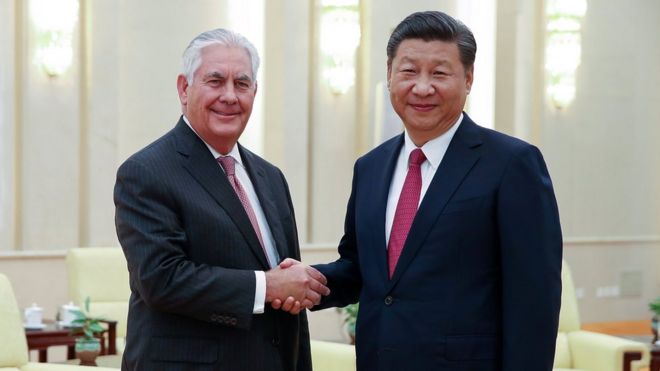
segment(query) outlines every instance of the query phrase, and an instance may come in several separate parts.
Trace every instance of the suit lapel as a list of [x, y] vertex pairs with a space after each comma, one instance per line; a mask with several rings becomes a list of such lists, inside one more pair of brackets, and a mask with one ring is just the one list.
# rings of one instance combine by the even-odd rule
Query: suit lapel
[[481, 153], [474, 149], [482, 143], [477, 127], [465, 113], [464, 119], [456, 132], [434, 177], [415, 216], [401, 255], [397, 263], [394, 274], [390, 282], [390, 289], [394, 286], [413, 259], [448, 202], [479, 158]]
[[[277, 207], [274, 202], [275, 198], [272, 192], [272, 187], [263, 169], [256, 160], [254, 154], [239, 145], [239, 150], [258, 197], [261, 206], [266, 218], [271, 231], [278, 254], [281, 259], [291, 256], [286, 245], [286, 239], [283, 226], [277, 212]], [[278, 262], [274, 262], [276, 265]]]
[[184, 167], [216, 201], [225, 211], [247, 241], [252, 251], [264, 268], [270, 269], [260, 243], [245, 210], [228, 180], [204, 143], [188, 126], [181, 118], [175, 129], [175, 133], [177, 140], [177, 151], [186, 157], [183, 162]]

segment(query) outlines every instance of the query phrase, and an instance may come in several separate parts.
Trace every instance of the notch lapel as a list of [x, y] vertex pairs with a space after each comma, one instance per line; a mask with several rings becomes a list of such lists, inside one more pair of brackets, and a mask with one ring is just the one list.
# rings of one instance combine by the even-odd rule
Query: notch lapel
[[[272, 191], [272, 188], [263, 168], [257, 162], [254, 154], [247, 150], [239, 144], [239, 150], [249, 176], [252, 182], [261, 206], [266, 218], [275, 243], [275, 247], [281, 260], [287, 257], [291, 257], [286, 241], [285, 233], [279, 216], [277, 212], [277, 207], [274, 202], [275, 196]], [[274, 262], [275, 265], [280, 262]]]
[[246, 240], [252, 252], [266, 270], [270, 268], [260, 243], [245, 210], [228, 180], [204, 143], [187, 125], [181, 118], [175, 129], [177, 141], [177, 151], [186, 157], [183, 162], [183, 166], [191, 175], [216, 201], [226, 212]]
[[416, 214], [390, 283], [390, 290], [393, 288], [412, 261], [439, 217], [446, 205], [469, 172], [479, 159], [481, 153], [474, 149], [482, 143], [478, 130], [478, 126], [464, 113], [464, 118], [453, 138], [442, 161], [433, 178]]

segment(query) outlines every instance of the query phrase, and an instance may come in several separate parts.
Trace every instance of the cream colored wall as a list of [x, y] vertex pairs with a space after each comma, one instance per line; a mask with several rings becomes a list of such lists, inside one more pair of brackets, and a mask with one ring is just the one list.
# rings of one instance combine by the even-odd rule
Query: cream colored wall
[[[310, 143], [310, 107], [311, 51], [312, 27], [310, 19], [311, 2], [294, 2], [286, 0], [270, 0], [265, 2], [265, 30], [265, 48], [263, 52], [267, 61], [263, 67], [265, 79], [264, 84], [264, 156], [280, 168], [286, 176], [291, 193], [297, 218], [299, 238], [303, 243], [310, 240], [308, 230], [312, 227], [309, 215], [311, 196], [309, 190], [310, 176], [310, 157], [307, 153], [314, 150]], [[283, 19], [294, 19], [297, 21], [287, 22]]]
[[[657, 1], [618, 1], [591, 2], [583, 22], [582, 43], [582, 62], [577, 73], [577, 95], [572, 105], [560, 113], [544, 103], [540, 129], [541, 143], [553, 175], [562, 218], [562, 225], [567, 240], [566, 259], [579, 268], [574, 274], [576, 285], [585, 287], [585, 295], [579, 305], [584, 317], [596, 320], [650, 318], [646, 304], [660, 294], [660, 277], [657, 266], [660, 261], [660, 176], [660, 148], [657, 143], [660, 138], [660, 68], [660, 50], [648, 46], [660, 44], [660, 29], [657, 21], [660, 5]], [[641, 272], [640, 295], [596, 298], [598, 287], [622, 286], [621, 273], [627, 271]], [[623, 27], [612, 27], [623, 19], [634, 20]]]
[[16, 85], [13, 77], [15, 69], [15, 52], [14, 31], [15, 25], [14, 21], [15, 7], [14, 0], [0, 0], [0, 62], [0, 111], [0, 252], [4, 246], [12, 246], [15, 240], [15, 231], [13, 223], [15, 208], [15, 158], [15, 110], [14, 97]]
[[[541, 2], [521, 2], [513, 0], [498, 0], [496, 129], [524, 138], [539, 146], [543, 152], [552, 177], [559, 205], [565, 244], [564, 257], [573, 268], [574, 282], [583, 296], [580, 300], [580, 310], [583, 322], [649, 318], [647, 303], [660, 294], [660, 276], [657, 272], [660, 250], [660, 172], [660, 148], [656, 145], [660, 137], [660, 94], [657, 89], [660, 84], [660, 52], [651, 46], [660, 43], [660, 30], [655, 18], [660, 12], [660, 3], [650, 0], [597, 2], [590, 0], [582, 29], [582, 61], [577, 73], [577, 97], [566, 110], [559, 111], [547, 104], [544, 96], [543, 45], [543, 7]], [[640, 293], [627, 296], [621, 294], [603, 297], [596, 294], [604, 288], [617, 287], [621, 289], [626, 285], [625, 272], [639, 273], [641, 280], [635, 285]], [[635, 20], [620, 27], [622, 19]]]
[[55, 319], [58, 307], [69, 302], [67, 274], [65, 262], [65, 251], [61, 250], [42, 251], [23, 253], [0, 253], [0, 272], [8, 277], [14, 290], [18, 306], [22, 309], [36, 303], [44, 309], [43, 316], [47, 319]]
[[[20, 73], [15, 76], [16, 82], [20, 87], [20, 92], [16, 99], [19, 121], [20, 139], [16, 144], [20, 170], [17, 187], [21, 188], [16, 207], [20, 209], [21, 226], [17, 235], [17, 245], [35, 249], [50, 245], [72, 244], [78, 241], [80, 224], [79, 211], [81, 199], [77, 196], [80, 192], [80, 158], [85, 154], [80, 151], [81, 131], [80, 50], [74, 47], [72, 69], [57, 78], [49, 78], [36, 63], [24, 63], [34, 60], [36, 37], [31, 22], [26, 22], [16, 41], [24, 46], [16, 51], [21, 64]], [[23, 13], [28, 16], [28, 2], [17, 2]], [[79, 44], [80, 28], [74, 31], [74, 45]]]

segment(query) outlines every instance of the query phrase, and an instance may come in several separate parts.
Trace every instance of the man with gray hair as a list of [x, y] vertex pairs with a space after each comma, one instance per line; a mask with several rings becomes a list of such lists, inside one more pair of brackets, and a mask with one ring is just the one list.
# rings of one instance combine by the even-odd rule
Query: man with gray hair
[[[260, 60], [254, 46], [242, 36], [222, 28], [202, 33], [191, 42], [183, 54], [183, 72], [177, 77], [177, 87], [183, 115], [172, 130], [128, 159], [119, 168], [114, 192], [117, 234], [127, 260], [131, 290], [126, 346], [122, 363], [122, 370], [246, 370], [311, 371], [308, 324], [303, 308], [319, 303], [321, 296], [329, 293], [324, 276], [313, 268], [300, 264], [284, 269], [277, 264], [285, 258], [300, 259], [294, 211], [287, 184], [280, 170], [240, 145], [238, 140], [249, 119], [257, 89], [256, 76]], [[266, 304], [285, 297], [296, 298], [292, 314], [275, 310]]]

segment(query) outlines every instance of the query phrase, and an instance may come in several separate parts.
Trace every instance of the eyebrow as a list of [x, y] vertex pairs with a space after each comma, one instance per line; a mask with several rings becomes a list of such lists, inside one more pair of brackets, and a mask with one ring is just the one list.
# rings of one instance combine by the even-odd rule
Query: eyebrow
[[[216, 71], [215, 71], [207, 73], [204, 77], [204, 80], [214, 79], [218, 79], [225, 80], [226, 76], [220, 72]], [[252, 82], [252, 80], [249, 75], [245, 74], [241, 74], [234, 80]]]
[[246, 81], [250, 82], [252, 81], [251, 77], [250, 77], [246, 74], [242, 74], [235, 79], [241, 81]]
[[[405, 62], [413, 63], [417, 62], [417, 59], [404, 56], [403, 58], [402, 56], [400, 63], [407, 63]], [[437, 63], [435, 64], [445, 65], [449, 64], [449, 61], [446, 59], [434, 59], [433, 62]]]
[[210, 78], [223, 79], [225, 79], [225, 77], [222, 73], [215, 71], [214, 72], [206, 73], [208, 74], [204, 75], [204, 79], [206, 80]]

